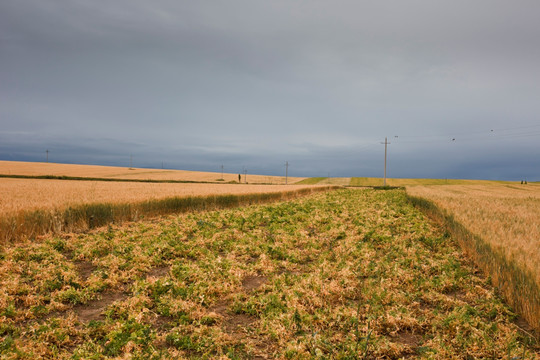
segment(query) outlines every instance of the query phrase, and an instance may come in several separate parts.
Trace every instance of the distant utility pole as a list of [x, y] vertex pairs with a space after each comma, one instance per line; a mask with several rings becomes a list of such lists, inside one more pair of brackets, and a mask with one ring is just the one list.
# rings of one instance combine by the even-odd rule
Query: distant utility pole
[[134, 167], [133, 166], [133, 160], [132, 162], [133, 158], [132, 154], [130, 154], [130, 168]]
[[48, 157], [49, 151], [47, 148], [46, 153], [46, 161], [48, 164]]
[[387, 170], [386, 172], [387, 166], [387, 145], [390, 144], [392, 144], [387, 141], [387, 137], [385, 137], [385, 142], [380, 144], [384, 144], [385, 146], [385, 152], [384, 169], [384, 179], [383, 186], [386, 186], [386, 182]]
[[289, 164], [287, 160], [285, 165], [286, 169], [286, 186], [288, 183], [288, 170]]
[[243, 171], [244, 173], [244, 179], [246, 185], [247, 183], [247, 170], [245, 167]]

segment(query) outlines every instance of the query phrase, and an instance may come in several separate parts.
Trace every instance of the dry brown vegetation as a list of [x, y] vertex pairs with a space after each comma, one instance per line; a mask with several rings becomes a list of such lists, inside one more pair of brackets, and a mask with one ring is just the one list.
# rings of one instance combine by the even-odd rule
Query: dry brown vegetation
[[202, 196], [232, 194], [236, 195], [262, 193], [274, 193], [286, 191], [293, 191], [313, 186], [303, 185], [292, 185], [288, 186], [276, 185], [202, 184], [188, 183], [184, 184], [166, 183], [107, 182], [95, 181], [70, 181], [31, 179], [0, 179], [0, 217], [21, 211], [41, 209], [55, 209], [89, 203], [134, 203], [144, 201], [174, 197]]
[[[540, 284], [540, 184], [493, 185], [463, 185], [421, 186], [407, 188], [409, 195], [425, 198], [432, 202], [448, 216], [463, 226], [477, 238], [475, 245], [465, 243], [465, 247], [487, 270], [512, 304], [522, 310], [533, 326], [540, 328], [540, 295], [538, 291]], [[478, 249], [492, 254], [477, 254]], [[480, 259], [484, 257], [490, 260], [491, 264]]]
[[[0, 174], [8, 175], [42, 176], [47, 175], [56, 176], [87, 177], [113, 179], [167, 180], [176, 181], [214, 182], [222, 178], [221, 172], [203, 172], [179, 170], [153, 169], [83, 165], [47, 163], [0, 161]], [[260, 175], [252, 175], [247, 173], [247, 183], [281, 184], [285, 184], [285, 177]], [[238, 181], [238, 173], [223, 173], [223, 179], [225, 182]], [[305, 178], [297, 177], [289, 177], [289, 183], [297, 182]], [[244, 177], [242, 174], [242, 182], [244, 182]]]
[[275, 204], [170, 216], [155, 220], [113, 226], [86, 234], [69, 234], [0, 247], [0, 358], [17, 359], [349, 359], [540, 359], [538, 344], [515, 324], [516, 316], [499, 298], [487, 279], [465, 258], [448, 235], [411, 205], [403, 190], [342, 189]]

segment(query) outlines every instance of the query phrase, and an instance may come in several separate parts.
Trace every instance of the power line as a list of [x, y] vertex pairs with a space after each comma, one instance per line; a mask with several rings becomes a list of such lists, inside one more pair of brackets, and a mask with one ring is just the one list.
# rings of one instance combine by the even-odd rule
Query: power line
[[496, 139], [503, 138], [508, 138], [525, 137], [538, 136], [540, 135], [540, 131], [536, 131], [538, 132], [533, 132], [515, 133], [498, 135], [494, 135], [493, 138], [498, 138]]
[[493, 129], [492, 132], [493, 130], [500, 131], [505, 131], [512, 130], [523, 129], [536, 128], [540, 128], [540, 125], [530, 125], [532, 126], [527, 126], [517, 127], [501, 129]]
[[[522, 126], [502, 129], [500, 128], [495, 128], [487, 130], [479, 131], [456, 132], [434, 135], [399, 135], [394, 136], [399, 143], [434, 143], [448, 141], [453, 141], [457, 140], [462, 141], [478, 141], [479, 137], [486, 139], [520, 137], [528, 137], [540, 135], [540, 131], [535, 130], [526, 132], [519, 131], [515, 133], [508, 133], [509, 131], [540, 128], [540, 125], [533, 125], [529, 126]], [[411, 141], [407, 139], [418, 139], [421, 141], [415, 140]], [[405, 139], [405, 141], [400, 141], [401, 137]]]
[[387, 145], [390, 144], [387, 140], [387, 137], [385, 137], [385, 141], [383, 144], [382, 142], [380, 143], [385, 145], [385, 152], [384, 169], [384, 177], [383, 186], [386, 186], [386, 178], [387, 170], [386, 172], [387, 166]]
[[480, 140], [495, 140], [528, 137], [533, 137], [540, 136], [540, 131], [509, 133], [498, 134], [494, 129], [488, 132], [478, 133], [461, 133], [462, 137], [458, 134], [429, 136], [416, 136], [417, 140], [409, 140], [401, 141], [400, 138], [413, 138], [410, 136], [397, 136], [395, 137], [400, 144], [419, 144], [438, 143], [454, 141], [467, 142], [477, 142]]

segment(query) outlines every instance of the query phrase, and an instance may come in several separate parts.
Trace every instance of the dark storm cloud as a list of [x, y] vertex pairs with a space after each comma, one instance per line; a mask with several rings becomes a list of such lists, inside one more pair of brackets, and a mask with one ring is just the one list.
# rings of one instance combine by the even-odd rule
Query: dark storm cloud
[[[538, 158], [540, 74], [540, 28], [537, 21], [540, 5], [537, 1], [386, 1], [271, 1], [111, 1], [7, 0], [0, 3], [0, 158], [40, 160], [46, 148], [58, 145], [63, 161], [120, 164], [134, 152], [140, 166], [155, 166], [163, 161], [177, 167], [212, 171], [224, 162], [231, 168], [249, 167], [263, 173], [282, 173], [282, 163], [289, 159], [300, 175], [324, 175], [328, 172], [345, 176], [380, 176], [384, 137], [400, 136], [391, 146], [392, 176], [406, 176], [519, 178], [520, 172], [540, 177], [539, 166], [515, 159]], [[502, 129], [500, 141], [490, 138], [492, 129]], [[456, 135], [461, 142], [447, 145]], [[479, 141], [468, 140], [476, 133]]]

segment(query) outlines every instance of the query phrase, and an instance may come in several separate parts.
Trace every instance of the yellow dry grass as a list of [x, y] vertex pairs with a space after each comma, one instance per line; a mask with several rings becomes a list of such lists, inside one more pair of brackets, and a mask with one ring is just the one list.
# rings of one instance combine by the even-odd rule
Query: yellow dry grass
[[0, 180], [0, 217], [16, 212], [43, 209], [57, 209], [75, 205], [91, 203], [134, 203], [143, 201], [173, 197], [202, 196], [231, 194], [235, 195], [261, 193], [268, 193], [292, 191], [304, 188], [313, 187], [313, 185], [263, 185], [175, 183], [106, 182], [98, 181], [72, 181], [29, 179], [13, 179], [5, 178]]
[[432, 201], [439, 207], [453, 215], [456, 220], [465, 226], [468, 230], [482, 238], [486, 242], [532, 274], [539, 285], [540, 282], [540, 184], [516, 185], [462, 185], [416, 186], [407, 188], [408, 194], [425, 198]]
[[[45, 175], [118, 179], [164, 180], [214, 182], [222, 177], [221, 172], [202, 172], [181, 170], [149, 169], [118, 167], [87, 165], [24, 162], [0, 161], [0, 174], [9, 175], [41, 176]], [[260, 175], [252, 175], [247, 173], [247, 183], [268, 184], [285, 184], [285, 177]], [[223, 179], [225, 182], [234, 181], [238, 181], [238, 173], [223, 173]], [[288, 182], [293, 183], [305, 179], [301, 177], [289, 177]], [[242, 173], [242, 182], [244, 182], [244, 176]]]

